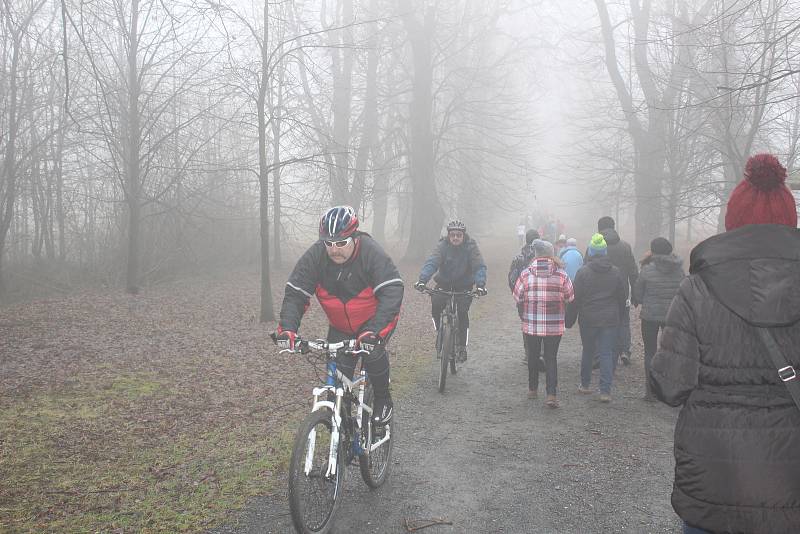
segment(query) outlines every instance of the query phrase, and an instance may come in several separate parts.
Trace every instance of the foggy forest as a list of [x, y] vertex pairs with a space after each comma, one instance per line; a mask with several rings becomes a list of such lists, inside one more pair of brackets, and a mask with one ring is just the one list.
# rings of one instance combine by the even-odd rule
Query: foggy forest
[[355, 206], [365, 226], [377, 240], [392, 242], [405, 258], [422, 259], [447, 217], [460, 216], [481, 235], [511, 233], [520, 214], [547, 212], [571, 222], [589, 220], [608, 211], [627, 220], [638, 251], [657, 234], [688, 241], [716, 230], [726, 196], [741, 176], [744, 162], [755, 149], [775, 151], [792, 174], [800, 135], [797, 4], [787, 1], [632, 2], [556, 3], [525, 1], [404, 2], [365, 1], [277, 2], [16, 0], [2, 2], [2, 74], [0, 210], [0, 274], [6, 294], [35, 273], [59, 285], [76, 277], [101, 281], [135, 294], [142, 285], [192, 269], [260, 261], [266, 279], [272, 265], [281, 266], [313, 232], [325, 206], [347, 203]]
[[[517, 318], [503, 279], [509, 261], [518, 251], [515, 229], [522, 220], [535, 226], [556, 220], [585, 248], [599, 216], [610, 215], [638, 258], [658, 235], [666, 237], [685, 258], [699, 241], [724, 230], [725, 202], [742, 176], [747, 158], [760, 151], [775, 154], [788, 171], [788, 185], [800, 189], [800, 1], [774, 0], [0, 0], [0, 424], [15, 431], [0, 440], [0, 478], [17, 482], [0, 490], [0, 531], [84, 531], [69, 517], [83, 517], [89, 531], [203, 531], [231, 521], [231, 510], [248, 509], [245, 499], [280, 486], [281, 463], [224, 463], [217, 454], [252, 458], [288, 447], [280, 439], [306, 405], [314, 373], [274, 354], [266, 336], [275, 324], [289, 271], [317, 236], [320, 217], [330, 205], [353, 205], [362, 226], [386, 250], [404, 273], [408, 322], [399, 324], [429, 352], [432, 339], [427, 299], [409, 293], [416, 273], [453, 218], [463, 220], [501, 282], [486, 285], [513, 322]], [[171, 460], [153, 453], [146, 468], [111, 480], [64, 475], [44, 458], [75, 455], [106, 474], [123, 457], [104, 449], [81, 455], [104, 438], [143, 450], [181, 443], [196, 452]], [[665, 532], [675, 525], [665, 479], [658, 498], [663, 511], [618, 531]], [[181, 510], [179, 497], [200, 486], [213, 498], [238, 493], [215, 510], [204, 500], [189, 511], [148, 515], [147, 507]], [[117, 393], [127, 409], [77, 424], [75, 419], [92, 405], [103, 406]], [[660, 437], [653, 447], [671, 451], [672, 411], [659, 407]], [[413, 383], [419, 360], [397, 355], [398, 383]], [[289, 392], [273, 413], [262, 415], [256, 404], [284, 386]], [[23, 444], [81, 443], [41, 458]], [[397, 354], [418, 354], [412, 340], [397, 338]], [[39, 479], [24, 467], [23, 460], [50, 466]], [[48, 419], [56, 406], [75, 407], [64, 419]], [[67, 332], [69, 311], [86, 316]], [[153, 440], [122, 436], [134, 426]], [[188, 330], [169, 339], [170, 325]], [[668, 462], [653, 470], [671, 476]], [[146, 491], [173, 483], [154, 497]]]

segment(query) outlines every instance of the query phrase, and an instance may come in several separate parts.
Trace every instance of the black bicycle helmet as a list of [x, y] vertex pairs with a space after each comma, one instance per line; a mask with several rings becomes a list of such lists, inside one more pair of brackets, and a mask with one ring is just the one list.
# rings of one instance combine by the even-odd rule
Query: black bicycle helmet
[[344, 239], [350, 236], [357, 230], [359, 223], [358, 219], [353, 208], [349, 206], [337, 206], [329, 209], [323, 216], [320, 222], [319, 231], [319, 235], [320, 239], [335, 240]]
[[456, 219], [449, 222], [447, 226], [447, 232], [455, 230], [461, 231], [466, 233], [466, 227], [465, 223], [460, 220]]

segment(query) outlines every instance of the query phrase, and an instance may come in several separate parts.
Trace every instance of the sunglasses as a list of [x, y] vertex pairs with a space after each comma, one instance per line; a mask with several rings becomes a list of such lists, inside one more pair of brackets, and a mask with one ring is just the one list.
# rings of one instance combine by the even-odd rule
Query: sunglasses
[[349, 237], [343, 240], [336, 241], [322, 240], [326, 247], [331, 248], [335, 247], [336, 248], [342, 248], [348, 246], [352, 240], [352, 237]]
[[463, 232], [454, 232], [450, 231], [448, 235], [453, 238], [463, 238], [464, 236]]

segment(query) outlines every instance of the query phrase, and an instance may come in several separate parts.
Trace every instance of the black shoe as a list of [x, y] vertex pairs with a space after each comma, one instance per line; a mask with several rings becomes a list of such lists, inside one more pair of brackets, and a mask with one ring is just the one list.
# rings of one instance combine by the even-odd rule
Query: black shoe
[[462, 347], [458, 349], [456, 360], [460, 362], [466, 362], [468, 357], [467, 355], [467, 351], [466, 347]]
[[376, 426], [385, 426], [390, 423], [393, 415], [393, 404], [390, 398], [389, 400], [384, 403], [378, 402], [375, 403], [372, 422]]
[[623, 365], [625, 366], [629, 366], [631, 362], [631, 353], [629, 352], [622, 352], [620, 355], [621, 360]]

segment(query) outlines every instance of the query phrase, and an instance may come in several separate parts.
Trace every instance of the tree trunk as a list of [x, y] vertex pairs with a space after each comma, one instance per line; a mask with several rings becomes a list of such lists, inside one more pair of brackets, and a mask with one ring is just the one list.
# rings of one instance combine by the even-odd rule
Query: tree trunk
[[139, 98], [141, 90], [139, 82], [137, 61], [138, 57], [139, 31], [138, 25], [139, 15], [138, 10], [139, 0], [131, 0], [131, 15], [129, 39], [129, 47], [127, 53], [127, 86], [128, 90], [127, 101], [126, 139], [124, 140], [126, 197], [129, 213], [128, 242], [126, 276], [126, 291], [131, 294], [139, 293], [141, 223], [141, 198], [142, 188], [140, 172], [140, 144], [141, 138], [139, 108]]
[[268, 52], [269, 22], [269, 0], [264, 0], [263, 17], [264, 30], [261, 53], [261, 81], [257, 103], [258, 123], [258, 145], [259, 153], [260, 237], [261, 261], [260, 322], [275, 321], [275, 315], [273, 310], [270, 275], [269, 248], [269, 185], [268, 181], [269, 175], [266, 152], [267, 148], [266, 102], [269, 80], [269, 56]]
[[[355, 163], [354, 179], [350, 194], [350, 202], [357, 210], [363, 199], [367, 174], [371, 154], [374, 163], [374, 151], [378, 135], [378, 99], [377, 95], [378, 89], [377, 85], [378, 53], [377, 24], [373, 22], [370, 26], [370, 37], [367, 43], [368, 52], [366, 74], [366, 85], [363, 116], [363, 128]], [[372, 0], [370, 7], [371, 13], [377, 15], [378, 9], [376, 0]], [[374, 168], [374, 164], [370, 166]]]
[[284, 70], [281, 68], [281, 75], [276, 86], [277, 94], [277, 105], [273, 106], [272, 133], [273, 159], [272, 169], [273, 179], [273, 252], [274, 262], [277, 267], [281, 267], [282, 261], [281, 232], [282, 205], [281, 207], [281, 172], [280, 157], [282, 116], [284, 99], [283, 86], [284, 81], [283, 74]]
[[[334, 166], [331, 170], [331, 190], [334, 204], [343, 204], [349, 202], [349, 159], [353, 61], [353, 0], [342, 0], [342, 19], [335, 18], [335, 24], [344, 26], [344, 28], [330, 33], [333, 41], [330, 50], [332, 56], [333, 84], [333, 142], [331, 148], [333, 154]], [[341, 43], [338, 37], [342, 33]]]
[[383, 168], [383, 162], [387, 159], [384, 157], [380, 158], [380, 164], [375, 156], [376, 151], [373, 151], [373, 209], [372, 235], [381, 244], [385, 245], [386, 235], [386, 220], [388, 208], [388, 188], [386, 172]]
[[444, 216], [436, 191], [434, 171], [432, 121], [432, 84], [433, 74], [431, 45], [435, 22], [435, 13], [433, 7], [427, 7], [422, 25], [409, 13], [404, 14], [403, 19], [408, 31], [413, 53], [414, 68], [413, 97], [410, 107], [410, 179], [412, 188], [411, 195], [411, 226], [408, 246], [405, 257], [408, 260], [421, 260], [429, 253], [436, 241]]
[[4, 254], [7, 235], [13, 221], [14, 206], [17, 192], [16, 187], [16, 141], [18, 133], [17, 115], [18, 109], [17, 95], [18, 87], [18, 78], [17, 74], [19, 62], [21, 31], [11, 33], [13, 49], [8, 79], [8, 107], [6, 112], [8, 116], [8, 126], [5, 156], [1, 169], [3, 174], [1, 176], [4, 181], [0, 190], [4, 189], [5, 197], [0, 199], [0, 296], [5, 295], [5, 284], [2, 275], [2, 261]]

